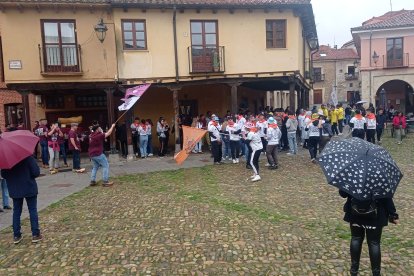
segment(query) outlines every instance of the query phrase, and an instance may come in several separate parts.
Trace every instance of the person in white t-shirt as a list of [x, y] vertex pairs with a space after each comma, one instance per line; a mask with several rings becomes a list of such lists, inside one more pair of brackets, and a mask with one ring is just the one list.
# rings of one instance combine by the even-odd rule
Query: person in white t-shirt
[[366, 137], [367, 141], [372, 143], [375, 144], [375, 137], [377, 125], [376, 117], [372, 109], [368, 108], [366, 111], [366, 117], [365, 115], [366, 125]]
[[240, 145], [240, 137], [241, 129], [239, 124], [235, 123], [233, 118], [229, 118], [227, 126], [225, 130], [226, 135], [229, 135], [230, 145], [231, 155], [233, 163], [234, 164], [235, 164], [239, 163]]
[[221, 127], [219, 123], [219, 118], [215, 115], [209, 123], [208, 128], [211, 143], [213, 158], [214, 156], [214, 164], [216, 165], [223, 164], [222, 161], [222, 142], [220, 134]]
[[248, 123], [245, 127], [248, 132], [245, 142], [249, 144], [252, 150], [252, 153], [250, 159], [250, 165], [252, 166], [254, 173], [252, 177], [251, 178], [252, 182], [260, 181], [261, 179], [260, 175], [259, 174], [259, 160], [261, 152], [262, 152], [263, 146], [260, 136], [257, 132], [257, 130], [252, 123]]
[[352, 131], [352, 137], [357, 137], [363, 139], [365, 138], [365, 129], [366, 119], [361, 115], [361, 111], [360, 110], [356, 110], [355, 113], [356, 113], [354, 117], [350, 120], [350, 126], [353, 130]]

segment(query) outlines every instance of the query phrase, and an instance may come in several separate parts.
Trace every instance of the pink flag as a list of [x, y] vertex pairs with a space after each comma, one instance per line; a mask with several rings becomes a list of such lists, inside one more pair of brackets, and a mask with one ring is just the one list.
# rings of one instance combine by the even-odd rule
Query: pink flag
[[140, 98], [138, 97], [140, 97], [146, 92], [151, 85], [152, 84], [144, 84], [142, 85], [141, 85], [127, 89], [126, 92], [125, 96], [123, 100], [125, 101], [128, 97], [132, 96]]

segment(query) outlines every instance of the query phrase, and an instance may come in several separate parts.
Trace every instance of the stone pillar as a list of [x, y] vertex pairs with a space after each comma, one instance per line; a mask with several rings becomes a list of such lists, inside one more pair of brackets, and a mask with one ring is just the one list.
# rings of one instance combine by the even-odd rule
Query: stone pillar
[[295, 82], [291, 81], [289, 85], [289, 101], [290, 111], [295, 112]]
[[306, 109], [309, 109], [309, 91], [307, 88], [304, 92], [304, 96], [305, 94], [304, 99], [305, 97], [304, 101], [304, 105]]
[[303, 107], [302, 102], [302, 88], [300, 88], [297, 92], [297, 108], [295, 110], [299, 109]]
[[19, 91], [22, 97], [23, 113], [23, 124], [25, 129], [31, 131], [30, 109], [29, 96], [30, 92], [26, 90], [22, 90], [24, 91]]

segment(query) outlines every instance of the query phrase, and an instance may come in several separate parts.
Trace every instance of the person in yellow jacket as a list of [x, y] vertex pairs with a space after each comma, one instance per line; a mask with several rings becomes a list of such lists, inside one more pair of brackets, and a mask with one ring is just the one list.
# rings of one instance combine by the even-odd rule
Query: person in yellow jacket
[[343, 104], [339, 104], [337, 105], [338, 115], [338, 121], [339, 131], [339, 135], [342, 135], [343, 131], [344, 122], [345, 114], [344, 109], [342, 105]]
[[333, 135], [339, 135], [338, 128], [338, 114], [339, 112], [337, 108], [332, 108], [330, 114], [331, 121], [330, 119], [330, 121], [332, 125], [332, 131]]

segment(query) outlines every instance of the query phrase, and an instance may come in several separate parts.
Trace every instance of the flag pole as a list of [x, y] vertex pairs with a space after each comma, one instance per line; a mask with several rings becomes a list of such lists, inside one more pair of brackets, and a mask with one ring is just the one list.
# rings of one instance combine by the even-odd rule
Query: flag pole
[[118, 124], [116, 123], [130, 110], [126, 110], [125, 112], [121, 114], [121, 115], [114, 123], [114, 124]]

